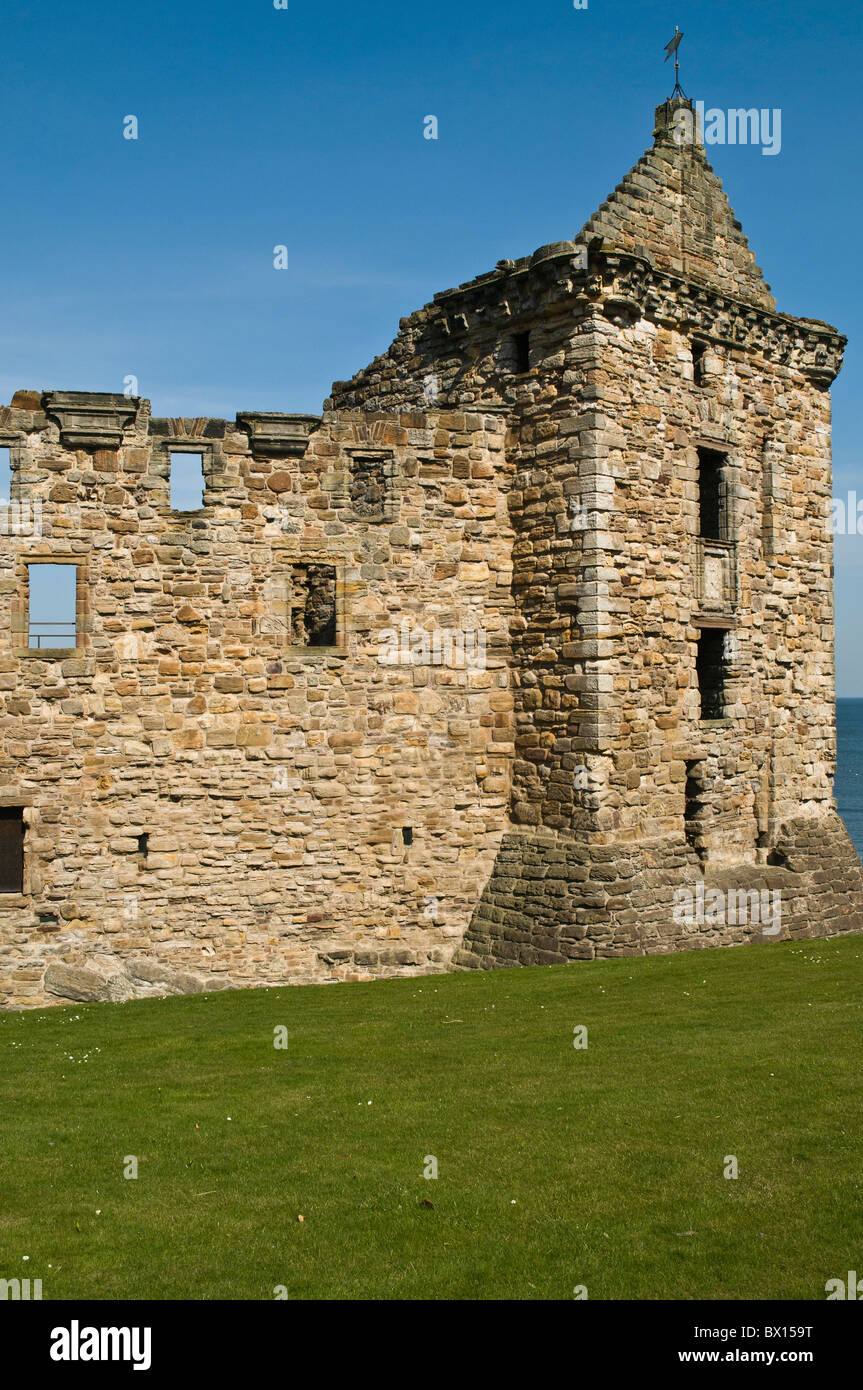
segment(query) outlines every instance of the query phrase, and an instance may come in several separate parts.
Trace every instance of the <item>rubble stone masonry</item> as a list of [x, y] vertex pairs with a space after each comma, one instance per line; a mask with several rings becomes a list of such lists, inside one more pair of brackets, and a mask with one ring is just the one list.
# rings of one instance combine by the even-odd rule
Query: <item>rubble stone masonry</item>
[[[16, 497], [41, 503], [41, 534], [0, 537], [0, 806], [23, 808], [24, 893], [0, 893], [0, 1002], [11, 1008], [83, 999], [548, 962], [863, 929], [863, 872], [831, 797], [835, 759], [829, 386], [840, 366], [844, 339], [823, 322], [780, 315], [702, 148], [673, 141], [670, 102], [657, 109], [654, 145], [573, 242], [555, 243], [442, 295], [403, 323], [392, 347], [350, 382], [336, 383], [321, 417], [245, 413], [233, 421], [151, 419], [147, 401], [101, 394], [20, 391], [0, 413], [0, 442], [12, 448]], [[28, 567], [43, 560], [75, 567], [78, 632], [73, 650], [29, 647]], [[696, 888], [781, 894], [781, 931], [750, 920], [681, 920], [674, 895]], [[202, 453], [206, 487], [201, 510], [172, 512], [168, 491], [172, 450]]]

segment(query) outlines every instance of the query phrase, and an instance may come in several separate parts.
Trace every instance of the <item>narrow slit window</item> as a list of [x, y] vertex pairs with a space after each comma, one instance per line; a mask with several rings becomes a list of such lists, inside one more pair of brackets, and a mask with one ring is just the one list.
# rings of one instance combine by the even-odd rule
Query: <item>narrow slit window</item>
[[685, 765], [686, 770], [685, 793], [685, 836], [687, 841], [693, 848], [697, 848], [699, 835], [699, 819], [703, 806], [703, 798], [704, 790], [701, 774], [701, 764], [697, 761], [687, 761]]
[[727, 670], [726, 641], [726, 629], [703, 629], [698, 640], [696, 669], [700, 701], [700, 716], [702, 720], [716, 720], [725, 717]]
[[775, 553], [779, 545], [780, 513], [780, 457], [772, 440], [765, 440], [762, 450], [762, 498], [761, 531], [762, 546], [764, 554], [769, 556]]
[[413, 841], [413, 831], [412, 827], [403, 827], [402, 834], [403, 843], [406, 847], [412, 845]]
[[702, 342], [694, 341], [691, 346], [691, 350], [693, 367], [693, 379], [694, 385], [700, 387], [705, 385], [705, 378], [704, 361], [707, 350], [707, 345]]
[[524, 331], [513, 335], [515, 370], [517, 374], [527, 373], [530, 369], [530, 332]]
[[710, 449], [698, 449], [699, 534], [702, 538], [712, 540], [728, 540], [727, 490], [724, 477], [725, 455]]
[[65, 564], [38, 563], [28, 565], [28, 647], [34, 649], [75, 649], [77, 645], [77, 566]]
[[11, 462], [11, 450], [9, 446], [0, 446], [0, 506], [8, 505], [11, 500], [12, 469]]
[[24, 840], [25, 825], [22, 807], [0, 807], [0, 893], [11, 894], [23, 894]]
[[197, 511], [204, 507], [204, 489], [203, 456], [200, 452], [182, 451], [170, 451], [170, 508], [175, 511]]

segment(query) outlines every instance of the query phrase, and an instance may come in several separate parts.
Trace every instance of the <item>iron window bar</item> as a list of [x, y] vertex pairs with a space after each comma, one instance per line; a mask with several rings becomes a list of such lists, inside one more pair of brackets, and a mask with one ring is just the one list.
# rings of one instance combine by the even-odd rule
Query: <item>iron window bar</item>
[[[30, 622], [28, 644], [30, 648], [51, 647], [74, 647], [76, 635], [76, 622], [67, 622], [54, 621], [50, 622]], [[55, 638], [60, 640], [54, 642], [48, 642], [46, 638]], [[71, 644], [66, 640], [71, 635]], [[40, 632], [35, 629], [48, 629]]]

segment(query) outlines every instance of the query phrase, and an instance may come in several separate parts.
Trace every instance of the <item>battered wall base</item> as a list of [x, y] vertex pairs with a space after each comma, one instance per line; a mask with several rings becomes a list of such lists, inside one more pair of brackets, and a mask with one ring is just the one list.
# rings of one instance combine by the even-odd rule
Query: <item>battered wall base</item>
[[[687, 842], [592, 846], [552, 833], [512, 833], [505, 835], [492, 874], [475, 911], [462, 947], [452, 959], [456, 968], [498, 968], [519, 965], [556, 964], [576, 960], [666, 952], [758, 941], [803, 939], [863, 931], [863, 869], [844, 824], [836, 813], [798, 818], [782, 826], [769, 864], [733, 864], [704, 870]], [[688, 888], [693, 892], [693, 916], [699, 915], [694, 893], [700, 879], [705, 891], [769, 890], [781, 892], [780, 932], [765, 933], [761, 923], [719, 921], [701, 920], [689, 924], [675, 920], [675, 889]]]
[[[863, 930], [863, 869], [841, 818], [830, 814], [797, 818], [782, 827], [769, 865], [739, 863], [703, 870], [696, 854], [685, 841], [596, 846], [550, 832], [507, 833], [461, 946], [428, 948], [428, 944], [316, 950], [312, 943], [294, 943], [291, 963], [286, 965], [284, 947], [272, 947], [269, 959], [259, 943], [252, 958], [220, 972], [202, 969], [199, 957], [187, 970], [153, 951], [116, 952], [108, 934], [88, 932], [86, 940], [54, 937], [13, 952], [17, 988], [4, 1006], [16, 1008], [84, 1001], [127, 999], [248, 987], [363, 980], [473, 968], [501, 968], [739, 944], [743, 942], [816, 938]], [[710, 921], [710, 889], [780, 892], [780, 932], [765, 932], [763, 922]], [[687, 887], [692, 893], [693, 916], [699, 914], [696, 890], [700, 881], [705, 893], [699, 922], [675, 921], [675, 890]]]

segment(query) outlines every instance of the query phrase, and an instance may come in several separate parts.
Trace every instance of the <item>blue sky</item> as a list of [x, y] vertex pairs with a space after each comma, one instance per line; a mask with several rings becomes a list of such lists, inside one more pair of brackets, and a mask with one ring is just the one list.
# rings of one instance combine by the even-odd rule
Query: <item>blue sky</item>
[[[834, 391], [834, 493], [863, 492], [860, 444], [863, 292], [855, 263], [862, 209], [857, 142], [861, 126], [861, 7], [837, 3], [592, 1], [582, 10], [567, 0], [439, 0], [433, 4], [299, 0], [280, 11], [268, 0], [150, 0], [143, 6], [78, 0], [73, 6], [4, 0], [0, 122], [4, 196], [0, 232], [3, 308], [0, 324], [0, 401], [20, 387], [121, 391], [132, 374], [157, 414], [232, 415], [242, 409], [318, 411], [333, 379], [348, 377], [392, 340], [400, 318], [442, 290], [547, 242], [572, 236], [651, 141], [652, 112], [674, 80], [662, 50], [677, 23], [684, 32], [681, 79], [688, 94], [710, 106], [782, 109], [782, 151], [771, 159], [750, 145], [708, 151], [783, 311], [828, 320], [852, 340]], [[863, 536], [847, 536], [837, 544], [838, 693], [863, 696]], [[288, 270], [273, 269], [273, 247], [288, 246]], [[439, 118], [439, 140], [422, 138], [427, 114]], [[127, 115], [138, 117], [138, 141], [122, 138]]]

